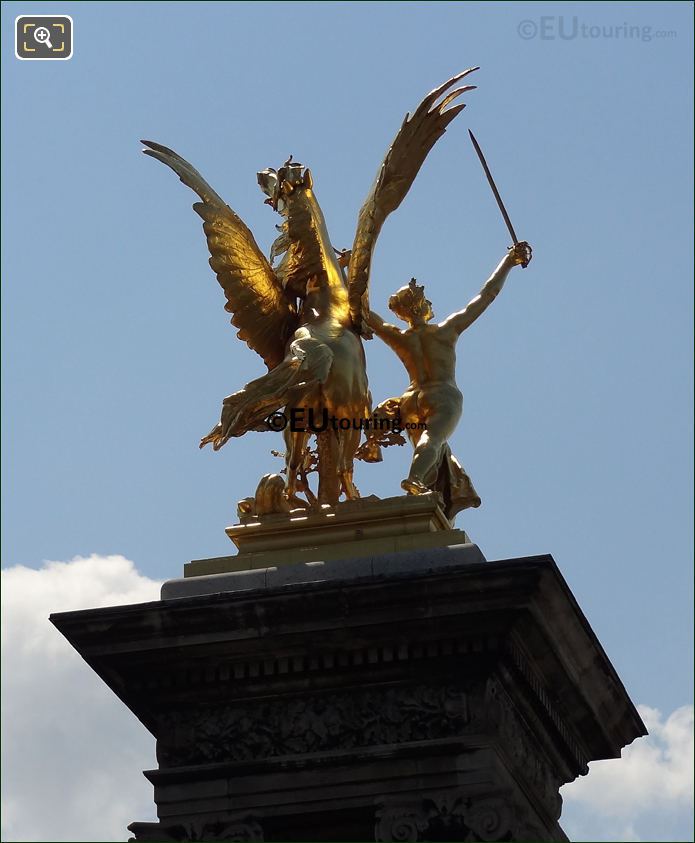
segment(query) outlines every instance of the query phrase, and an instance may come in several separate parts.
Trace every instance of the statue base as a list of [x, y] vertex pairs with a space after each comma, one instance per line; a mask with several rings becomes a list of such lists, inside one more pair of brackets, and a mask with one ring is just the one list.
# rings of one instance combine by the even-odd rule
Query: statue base
[[240, 524], [226, 528], [226, 533], [239, 550], [238, 555], [193, 561], [184, 566], [184, 577], [188, 577], [295, 564], [318, 560], [324, 561], [371, 555], [428, 549], [468, 543], [469, 539], [464, 531], [455, 529], [442, 510], [439, 496], [435, 493], [416, 496], [401, 496], [384, 499], [372, 497], [342, 502], [333, 507], [324, 507], [318, 511], [296, 511], [260, 516], [243, 516]]
[[[590, 760], [619, 757], [621, 748], [647, 732], [619, 679], [550, 555], [486, 562], [480, 551], [440, 519], [433, 502], [415, 498], [383, 501], [382, 528], [367, 506], [331, 516], [343, 543], [329, 540], [331, 526], [309, 515], [295, 528], [284, 522], [292, 554], [301, 552], [307, 536], [315, 553], [310, 561], [282, 564], [280, 546], [258, 547], [278, 537], [266, 522], [230, 528], [255, 567], [236, 571], [215, 560], [163, 585], [160, 602], [55, 614], [51, 621], [156, 738], [158, 768], [144, 773], [153, 785], [159, 822], [130, 825], [135, 841], [531, 841], [562, 841], [560, 786], [586, 772]], [[398, 541], [396, 509], [401, 503], [401, 538], [416, 543], [455, 533], [450, 545], [381, 551], [380, 541]], [[362, 554], [363, 541], [380, 549]], [[418, 518], [424, 529], [407, 532]]]

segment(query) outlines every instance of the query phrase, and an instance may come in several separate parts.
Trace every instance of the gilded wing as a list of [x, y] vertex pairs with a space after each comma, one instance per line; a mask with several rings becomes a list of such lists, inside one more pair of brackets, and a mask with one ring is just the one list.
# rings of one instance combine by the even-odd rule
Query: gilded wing
[[427, 155], [449, 124], [466, 105], [461, 103], [447, 109], [449, 104], [461, 94], [476, 87], [466, 85], [452, 91], [437, 103], [440, 96], [458, 81], [479, 68], [473, 67], [456, 75], [428, 94], [411, 116], [407, 114], [383, 161], [371, 190], [359, 213], [357, 230], [348, 269], [348, 280], [350, 311], [355, 328], [366, 336], [371, 336], [363, 322], [368, 310], [368, 288], [371, 259], [376, 241], [386, 217], [399, 206], [406, 195]]
[[295, 304], [285, 292], [269, 263], [258, 247], [251, 232], [241, 219], [222, 199], [190, 164], [171, 149], [156, 143], [142, 140], [146, 154], [158, 159], [176, 172], [182, 182], [195, 191], [202, 201], [194, 203], [193, 208], [203, 220], [203, 226], [211, 256], [209, 262], [227, 298], [225, 309], [232, 314], [231, 323], [238, 328], [238, 336], [262, 357], [270, 370], [283, 361], [287, 341], [297, 326], [297, 314]]

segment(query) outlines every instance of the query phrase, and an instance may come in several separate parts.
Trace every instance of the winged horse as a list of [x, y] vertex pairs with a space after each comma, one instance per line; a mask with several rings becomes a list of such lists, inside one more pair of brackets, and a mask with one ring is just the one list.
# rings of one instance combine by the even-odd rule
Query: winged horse
[[[284, 218], [268, 259], [263, 255], [248, 227], [189, 163], [170, 148], [146, 140], [144, 152], [169, 166], [201, 199], [192, 206], [201, 218], [211, 257], [209, 263], [225, 293], [227, 310], [240, 338], [262, 357], [269, 371], [224, 399], [220, 421], [200, 443], [218, 450], [230, 439], [252, 430], [268, 430], [267, 417], [283, 408], [299, 408], [319, 420], [326, 411], [337, 418], [363, 419], [371, 416], [371, 403], [362, 338], [371, 337], [365, 318], [369, 311], [368, 292], [371, 260], [377, 238], [387, 216], [401, 204], [431, 148], [466, 104], [451, 102], [476, 86], [451, 87], [478, 67], [455, 75], [426, 96], [411, 116], [407, 114], [381, 165], [375, 181], [359, 213], [353, 248], [349, 253], [340, 253], [332, 247], [323, 215], [314, 192], [311, 171], [290, 159], [278, 169], [267, 168], [256, 175], [270, 206]], [[348, 429], [327, 429], [316, 433], [319, 477], [318, 500], [308, 488], [303, 471], [312, 429], [285, 430], [287, 483], [283, 494], [289, 503], [306, 506], [297, 493], [304, 491], [310, 504], [336, 504], [343, 493], [348, 500], [360, 496], [353, 480], [353, 463], [362, 432], [355, 424]], [[369, 458], [376, 461], [381, 457], [374, 451]]]

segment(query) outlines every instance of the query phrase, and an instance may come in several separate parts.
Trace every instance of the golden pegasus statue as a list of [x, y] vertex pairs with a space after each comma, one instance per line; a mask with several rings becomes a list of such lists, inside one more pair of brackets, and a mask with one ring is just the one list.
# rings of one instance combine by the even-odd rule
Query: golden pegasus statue
[[[192, 206], [201, 218], [211, 256], [209, 262], [222, 288], [239, 337], [262, 357], [269, 371], [223, 400], [221, 419], [199, 445], [220, 449], [229, 439], [253, 430], [273, 429], [267, 419], [281, 410], [298, 409], [302, 418], [369, 419], [372, 410], [362, 338], [370, 338], [368, 293], [371, 259], [384, 219], [401, 204], [431, 148], [466, 104], [451, 102], [476, 86], [466, 85], [451, 90], [454, 84], [478, 68], [474, 67], [452, 77], [427, 95], [412, 115], [407, 114], [379, 169], [375, 181], [359, 213], [352, 251], [339, 253], [332, 246], [322, 212], [315, 195], [311, 171], [290, 158], [282, 168], [261, 170], [256, 177], [269, 205], [284, 218], [279, 235], [271, 249], [270, 260], [263, 255], [247, 226], [189, 163], [169, 148], [146, 140], [144, 152], [169, 166], [201, 199]], [[348, 429], [324, 429], [314, 434], [309, 426], [284, 427], [286, 477], [276, 509], [337, 503], [342, 493], [349, 500], [360, 496], [353, 480], [353, 464], [363, 431], [353, 423]], [[315, 467], [319, 478], [317, 498], [306, 481], [310, 452], [309, 436], [316, 435]], [[377, 446], [365, 450], [365, 458], [376, 462], [381, 458]], [[277, 476], [272, 476], [273, 489], [277, 490]]]

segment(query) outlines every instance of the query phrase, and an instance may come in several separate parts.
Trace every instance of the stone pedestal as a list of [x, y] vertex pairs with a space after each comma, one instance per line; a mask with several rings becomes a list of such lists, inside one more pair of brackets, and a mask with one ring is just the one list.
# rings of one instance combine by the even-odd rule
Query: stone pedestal
[[589, 760], [612, 758], [646, 730], [613, 668], [550, 556], [487, 562], [474, 544], [464, 544], [363, 555], [191, 577], [166, 583], [159, 602], [52, 615], [50, 619], [156, 738], [158, 769], [144, 772], [153, 785], [159, 823], [132, 823], [134, 840], [399, 841], [566, 841], [558, 821], [561, 811], [560, 786], [586, 771]]
[[365, 498], [343, 502], [335, 507], [326, 506], [317, 512], [249, 516], [243, 516], [240, 524], [227, 528], [226, 533], [238, 550], [237, 555], [192, 561], [184, 566], [184, 576], [188, 577], [273, 566], [284, 566], [312, 561], [324, 561], [457, 545], [470, 542], [465, 532], [454, 528], [444, 514], [437, 493], [416, 496], [401, 496], [385, 499]]

